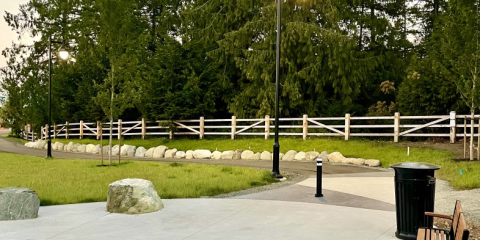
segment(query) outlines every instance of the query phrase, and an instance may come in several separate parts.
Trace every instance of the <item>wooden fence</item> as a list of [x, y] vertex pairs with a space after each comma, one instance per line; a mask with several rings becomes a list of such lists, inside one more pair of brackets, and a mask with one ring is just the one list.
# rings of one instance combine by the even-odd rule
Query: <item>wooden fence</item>
[[[309, 117], [305, 115], [301, 118], [279, 118], [279, 136], [301, 136], [304, 140], [311, 136], [338, 136], [347, 140], [351, 137], [391, 137], [394, 142], [398, 142], [400, 137], [436, 137], [449, 138], [451, 143], [454, 143], [457, 137], [472, 137], [479, 136], [480, 128], [479, 115], [475, 115], [473, 119], [468, 115], [458, 115], [453, 111], [448, 115], [424, 116], [401, 116], [398, 112], [393, 116], [373, 116], [351, 117], [349, 113], [342, 117]], [[161, 121], [149, 122], [144, 120], [138, 121], [125, 121], [119, 120], [113, 123], [113, 132], [119, 139], [123, 136], [140, 136], [144, 138], [148, 136], [168, 136], [172, 138], [176, 135], [196, 135], [201, 139], [208, 135], [230, 136], [232, 140], [239, 136], [263, 136], [267, 139], [274, 134], [274, 119], [267, 115], [263, 118], [251, 119], [238, 119], [234, 116], [230, 119], [205, 119], [201, 117], [197, 119], [172, 121], [175, 127], [167, 127], [168, 121]], [[52, 129], [50, 129], [52, 138], [77, 138], [94, 137], [99, 139], [101, 135], [108, 136], [109, 132], [109, 123], [88, 123], [81, 121], [77, 123], [54, 124]], [[49, 129], [47, 124], [41, 131], [41, 139], [47, 139], [46, 133]], [[471, 120], [475, 125], [471, 128]]]

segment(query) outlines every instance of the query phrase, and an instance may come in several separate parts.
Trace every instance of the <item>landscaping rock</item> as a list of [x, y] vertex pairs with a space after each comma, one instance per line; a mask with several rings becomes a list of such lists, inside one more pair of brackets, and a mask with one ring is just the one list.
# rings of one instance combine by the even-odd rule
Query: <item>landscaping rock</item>
[[305, 156], [306, 158], [306, 153], [302, 151], [300, 153], [299, 151], [296, 155], [295, 153], [294, 160], [299, 161], [304, 161], [306, 160]]
[[109, 149], [110, 149], [108, 145], [107, 146], [103, 146], [103, 154], [105, 155], [109, 155]]
[[329, 162], [329, 158], [328, 157], [329, 153], [326, 151], [322, 151], [319, 156], [321, 159], [322, 157], [322, 161], [325, 162]]
[[72, 152], [79, 152], [79, 148], [81, 145], [82, 144], [76, 143], [75, 143], [72, 148]]
[[79, 147], [78, 145], [77, 151], [81, 153], [85, 153], [86, 151], [86, 147], [88, 146], [84, 145], [80, 145]]
[[267, 151], [263, 151], [260, 156], [260, 159], [263, 160], [272, 160], [272, 155], [271, 153]]
[[86, 152], [88, 153], [92, 153], [92, 152], [95, 147], [96, 146], [92, 144], [88, 144], [87, 146], [86, 144]]
[[186, 154], [185, 151], [177, 151], [175, 155], [175, 158], [185, 158]]
[[235, 152], [233, 151], [224, 151], [223, 153], [222, 151], [221, 158], [222, 159], [229, 159], [229, 160], [233, 159], [234, 155]]
[[146, 151], [144, 156], [149, 158], [153, 158], [153, 154], [155, 149], [155, 147], [153, 147], [151, 148]]
[[95, 148], [93, 148], [91, 153], [94, 154], [100, 154], [100, 149], [101, 151], [100, 144], [98, 144], [93, 147]]
[[73, 151], [74, 147], [75, 144], [73, 142], [69, 142], [66, 147], [66, 151], [71, 152]]
[[57, 147], [56, 142], [54, 143], [52, 143], [52, 150], [57, 150]]
[[201, 150], [194, 150], [193, 153], [193, 157], [196, 159], [209, 159], [211, 156], [211, 151], [209, 150], [203, 150], [199, 149]]
[[319, 152], [313, 151], [308, 151], [310, 152], [306, 152], [305, 155], [305, 160], [310, 161], [315, 161], [315, 160], [320, 154]]
[[160, 146], [156, 147], [153, 154], [153, 158], [164, 158], [165, 151], [168, 149], [167, 147], [162, 145], [163, 146]]
[[137, 148], [135, 153], [135, 157], [144, 157], [147, 150], [143, 147], [141, 146]]
[[249, 160], [253, 159], [254, 153], [254, 152], [250, 150], [246, 150], [242, 152], [241, 155], [241, 159], [244, 160]]
[[329, 162], [333, 162], [338, 163], [346, 162], [346, 160], [344, 156], [339, 152], [334, 152], [328, 155]]
[[40, 149], [44, 149], [47, 144], [47, 141], [45, 140], [38, 140], [35, 145], [34, 148]]
[[124, 144], [121, 148], [121, 155], [124, 156], [135, 156], [136, 150], [136, 146], [135, 146]]
[[63, 151], [67, 151], [68, 146], [66, 145], [64, 145]]
[[107, 200], [107, 212], [116, 213], [137, 214], [155, 212], [163, 208], [164, 206], [153, 185], [150, 181], [142, 179], [123, 179], [109, 184], [109, 188]]
[[261, 153], [258, 152], [254, 154], [252, 158], [254, 160], [260, 160], [261, 158]]
[[233, 155], [233, 159], [236, 160], [241, 159], [241, 155], [243, 151], [243, 150], [238, 149], [236, 150], [235, 151]]
[[114, 145], [112, 148], [112, 155], [118, 155], [120, 152], [120, 147], [117, 143], [117, 145]]
[[283, 157], [283, 160], [286, 161], [293, 161], [295, 156], [297, 153], [297, 151], [293, 150], [288, 151]]
[[26, 188], [8, 187], [10, 188], [6, 188], [0, 189], [0, 221], [5, 220], [11, 220], [32, 219], [37, 217], [40, 204], [39, 198], [34, 190]]
[[56, 142], [57, 147], [56, 150], [63, 151], [64, 151], [65, 144], [64, 146], [64, 144], [60, 142]]
[[[43, 149], [47, 150], [48, 148], [48, 144], [45, 144]], [[47, 143], [48, 143], [48, 142], [47, 141]]]
[[216, 160], [221, 159], [222, 155], [222, 152], [218, 151], [214, 151], [212, 154], [211, 158], [214, 159], [218, 159]]
[[381, 165], [379, 160], [373, 159], [367, 159], [369, 160], [365, 160], [365, 165], [373, 167], [379, 167]]
[[36, 144], [35, 142], [28, 142], [24, 144], [26, 145], [25, 146], [29, 148], [34, 148]]
[[172, 149], [166, 150], [165, 154], [165, 158], [173, 158], [175, 155], [177, 151], [177, 149], [173, 148], [175, 149]]
[[[282, 161], [285, 154], [281, 153], [279, 153], [279, 161]], [[273, 159], [273, 155], [272, 153], [272, 157]]]
[[188, 159], [193, 159], [193, 151], [191, 150], [190, 150], [186, 151], [186, 153], [185, 158]]
[[364, 165], [365, 163], [365, 159], [359, 158], [353, 158], [351, 162], [352, 164], [357, 165]]

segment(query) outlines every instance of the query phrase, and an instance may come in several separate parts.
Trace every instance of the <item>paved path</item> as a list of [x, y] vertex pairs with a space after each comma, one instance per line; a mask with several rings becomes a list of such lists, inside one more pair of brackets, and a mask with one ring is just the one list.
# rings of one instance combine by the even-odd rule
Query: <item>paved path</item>
[[[342, 165], [324, 164], [324, 198], [315, 198], [315, 164], [310, 162], [281, 162], [281, 170], [312, 176], [299, 183], [281, 188], [223, 199], [208, 198], [192, 199], [164, 199], [165, 209], [155, 213], [136, 215], [108, 214], [105, 202], [41, 207], [38, 219], [6, 222], [0, 222], [0, 239], [328, 239], [366, 239], [395, 239], [394, 234], [396, 228], [393, 198], [393, 175], [392, 171]], [[0, 138], [0, 151], [42, 156], [46, 155], [44, 150], [29, 149], [8, 139]], [[271, 161], [242, 161], [194, 160], [193, 162], [257, 167], [270, 169]], [[93, 155], [59, 152], [54, 151], [55, 157], [97, 159], [99, 155]], [[190, 162], [193, 160], [161, 159], [165, 162], [181, 161]], [[134, 160], [160, 161], [157, 159], [134, 159]]]

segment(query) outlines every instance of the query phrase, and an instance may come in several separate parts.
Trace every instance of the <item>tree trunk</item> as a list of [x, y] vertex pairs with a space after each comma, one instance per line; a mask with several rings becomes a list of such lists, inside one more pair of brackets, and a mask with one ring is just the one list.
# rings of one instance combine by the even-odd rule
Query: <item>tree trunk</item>
[[474, 139], [474, 121], [474, 109], [471, 109], [471, 128], [470, 147], [470, 160], [474, 160], [474, 145], [473, 147]]
[[109, 165], [112, 165], [112, 138], [113, 132], [112, 134], [113, 128], [113, 108], [114, 90], [114, 67], [112, 64], [112, 81], [111, 94], [110, 113], [110, 124], [109, 149]]

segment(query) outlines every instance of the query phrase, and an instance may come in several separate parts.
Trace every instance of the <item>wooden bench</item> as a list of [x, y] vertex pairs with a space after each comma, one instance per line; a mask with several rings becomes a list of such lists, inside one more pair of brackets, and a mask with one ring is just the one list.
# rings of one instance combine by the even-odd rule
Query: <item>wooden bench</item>
[[467, 225], [463, 212], [461, 205], [461, 201], [457, 200], [455, 206], [453, 216], [439, 214], [435, 213], [427, 212], [424, 214], [429, 217], [435, 217], [440, 218], [447, 219], [452, 221], [451, 225], [450, 230], [434, 228], [419, 228], [417, 235], [417, 240], [468, 240], [469, 235], [469, 231]]

